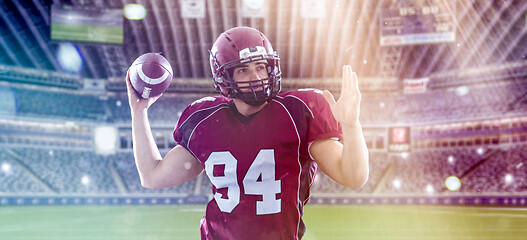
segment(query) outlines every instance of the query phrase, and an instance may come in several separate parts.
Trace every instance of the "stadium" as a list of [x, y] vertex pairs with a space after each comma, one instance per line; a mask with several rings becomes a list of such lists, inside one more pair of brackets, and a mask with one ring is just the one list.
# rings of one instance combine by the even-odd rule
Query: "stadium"
[[125, 81], [126, 72], [135, 58], [147, 52], [161, 52], [175, 70], [171, 86], [148, 111], [156, 146], [165, 154], [176, 145], [172, 134], [178, 118], [187, 105], [202, 97], [215, 95], [209, 61], [209, 50], [216, 36], [233, 26], [250, 26], [261, 30], [273, 43], [282, 60], [282, 91], [305, 88], [328, 89], [339, 97], [342, 65], [350, 64], [358, 76], [362, 96], [360, 119], [369, 152], [370, 175], [367, 184], [359, 190], [343, 187], [318, 170], [304, 218], [307, 226], [306, 239], [527, 239], [527, 207], [527, 83], [527, 1], [519, 0], [289, 0], [158, 0], [146, 1], [114, 0], [2, 0], [0, 8], [0, 239], [199, 239], [199, 222], [212, 195], [211, 184], [205, 173], [182, 185], [163, 189], [149, 189], [142, 187], [134, 160], [130, 110]]

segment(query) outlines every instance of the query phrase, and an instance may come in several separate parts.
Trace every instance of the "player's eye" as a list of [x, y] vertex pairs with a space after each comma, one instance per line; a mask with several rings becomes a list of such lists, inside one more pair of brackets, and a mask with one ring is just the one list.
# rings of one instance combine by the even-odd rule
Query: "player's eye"
[[257, 70], [259, 71], [266, 70], [267, 66], [266, 64], [260, 64], [258, 65], [257, 66]]

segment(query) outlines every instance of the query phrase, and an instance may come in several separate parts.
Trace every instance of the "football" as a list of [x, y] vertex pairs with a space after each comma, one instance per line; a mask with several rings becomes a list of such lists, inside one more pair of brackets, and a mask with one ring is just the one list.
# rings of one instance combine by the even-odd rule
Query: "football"
[[158, 53], [147, 53], [138, 57], [131, 65], [129, 71], [129, 76], [131, 84], [134, 89], [138, 94], [140, 96], [145, 99], [159, 96], [169, 87], [172, 80], [173, 73], [171, 65], [165, 57]]

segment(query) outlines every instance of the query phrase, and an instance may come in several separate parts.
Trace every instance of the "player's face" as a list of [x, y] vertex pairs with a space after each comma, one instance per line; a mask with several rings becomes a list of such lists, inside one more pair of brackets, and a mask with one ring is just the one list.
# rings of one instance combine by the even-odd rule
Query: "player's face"
[[[259, 60], [261, 61], [249, 62], [244, 64], [234, 69], [233, 80], [238, 83], [238, 87], [240, 87], [243, 92], [249, 92], [252, 90], [248, 87], [250, 86], [249, 81], [264, 79], [269, 77], [267, 70], [267, 61], [263, 60]], [[254, 91], [259, 91], [263, 90], [260, 82], [254, 84], [259, 86], [254, 88]], [[267, 83], [266, 79], [263, 84]]]

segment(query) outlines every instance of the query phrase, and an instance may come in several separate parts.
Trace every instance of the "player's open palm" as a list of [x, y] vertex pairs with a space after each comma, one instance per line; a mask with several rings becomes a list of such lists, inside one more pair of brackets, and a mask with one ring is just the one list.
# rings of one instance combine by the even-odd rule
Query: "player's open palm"
[[350, 65], [345, 65], [343, 68], [343, 72], [342, 87], [340, 96], [337, 102], [331, 93], [327, 90], [324, 91], [324, 97], [328, 102], [331, 108], [331, 110], [336, 120], [345, 126], [346, 125], [353, 125], [359, 123], [359, 119], [361, 96], [358, 85], [358, 81], [356, 73], [353, 72]]
[[128, 97], [129, 101], [129, 104], [132, 111], [135, 111], [149, 108], [158, 98], [162, 96], [162, 94], [159, 96], [146, 99], [140, 97], [133, 88], [129, 78], [129, 73], [127, 73], [126, 80]]

